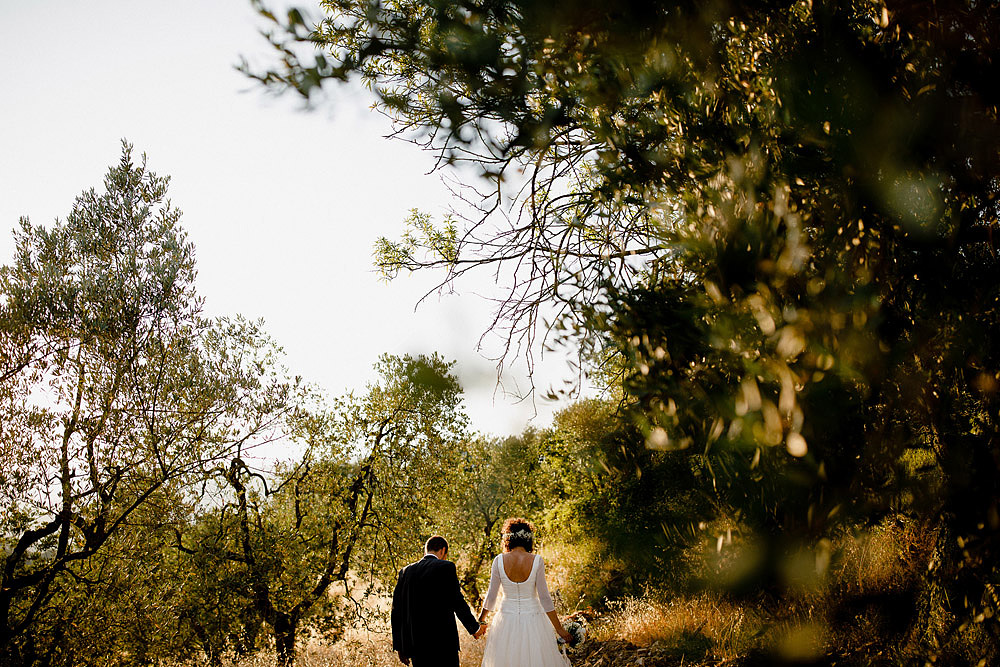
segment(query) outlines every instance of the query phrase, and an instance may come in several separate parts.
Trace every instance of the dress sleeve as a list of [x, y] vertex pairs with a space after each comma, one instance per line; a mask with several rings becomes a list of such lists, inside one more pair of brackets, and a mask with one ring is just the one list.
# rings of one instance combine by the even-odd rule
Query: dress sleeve
[[555, 607], [547, 586], [545, 576], [544, 561], [540, 556], [536, 556], [539, 560], [539, 571], [536, 580], [536, 588], [539, 600], [541, 604], [543, 611], [548, 612], [554, 611]]
[[500, 574], [499, 569], [502, 556], [498, 555], [493, 561], [491, 569], [490, 579], [487, 594], [483, 604], [483, 608], [488, 611], [495, 611], [497, 600], [501, 584], [500, 579]]

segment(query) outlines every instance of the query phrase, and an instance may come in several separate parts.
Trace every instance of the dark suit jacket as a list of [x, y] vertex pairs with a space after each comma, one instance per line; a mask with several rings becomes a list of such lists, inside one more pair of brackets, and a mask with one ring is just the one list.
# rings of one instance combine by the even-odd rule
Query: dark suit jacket
[[401, 571], [394, 591], [391, 615], [393, 649], [405, 657], [456, 654], [459, 650], [459, 642], [455, 614], [471, 635], [479, 629], [479, 624], [462, 595], [454, 562], [441, 560], [432, 555], [427, 555], [422, 559], [408, 566]]

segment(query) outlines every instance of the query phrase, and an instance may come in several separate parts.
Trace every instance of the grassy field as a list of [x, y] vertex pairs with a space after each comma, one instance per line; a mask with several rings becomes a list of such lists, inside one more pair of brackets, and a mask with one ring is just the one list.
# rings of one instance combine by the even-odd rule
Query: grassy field
[[[572, 664], [581, 667], [642, 664], [648, 667], [659, 665], [714, 665], [765, 664], [772, 659], [794, 664], [834, 661], [840, 664], [901, 664], [918, 661], [939, 648], [931, 637], [950, 623], [934, 607], [923, 577], [933, 557], [936, 534], [903, 521], [889, 521], [869, 531], [845, 534], [812, 554], [806, 568], [816, 576], [795, 578], [794, 558], [787, 595], [778, 602], [763, 595], [737, 598], [718, 592], [705, 591], [681, 597], [654, 593], [607, 602], [592, 616], [586, 647], [576, 651]], [[305, 667], [386, 667], [399, 664], [392, 650], [387, 626], [366, 630], [350, 630], [333, 646], [312, 640], [299, 648], [299, 664]], [[976, 653], [978, 627], [974, 624], [950, 634], [949, 662], [972, 665], [986, 665]], [[477, 642], [462, 631], [462, 667], [479, 667], [485, 639]], [[267, 653], [231, 664], [235, 667], [272, 667], [273, 657]], [[553, 588], [572, 591], [566, 564], [553, 570]]]

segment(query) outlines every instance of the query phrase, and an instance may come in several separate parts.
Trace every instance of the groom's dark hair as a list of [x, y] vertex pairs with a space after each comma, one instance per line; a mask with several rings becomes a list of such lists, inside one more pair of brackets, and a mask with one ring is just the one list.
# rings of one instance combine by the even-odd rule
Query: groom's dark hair
[[448, 543], [446, 539], [439, 535], [435, 535], [428, 539], [425, 545], [425, 553], [437, 552], [448, 549]]

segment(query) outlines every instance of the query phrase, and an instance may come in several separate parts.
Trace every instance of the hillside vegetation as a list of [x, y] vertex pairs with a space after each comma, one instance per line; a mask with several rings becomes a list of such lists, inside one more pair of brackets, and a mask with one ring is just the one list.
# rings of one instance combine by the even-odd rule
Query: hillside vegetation
[[882, 0], [676, 3], [510, 0], [322, 0], [315, 24], [296, 9], [279, 16], [255, 0], [269, 26], [275, 61], [246, 74], [267, 87], [316, 99], [323, 86], [360, 78], [403, 136], [432, 151], [456, 179], [456, 211], [440, 219], [414, 210], [399, 238], [375, 241], [375, 266], [388, 279], [435, 271], [446, 288], [481, 270], [503, 291], [488, 333], [506, 344], [500, 366], [557, 344], [574, 353], [576, 378], [598, 388], [600, 399], [553, 391], [567, 403], [552, 425], [505, 439], [479, 433], [466, 417], [453, 364], [433, 353], [382, 357], [366, 390], [330, 397], [288, 369], [263, 324], [239, 317], [207, 318], [195, 286], [195, 254], [160, 178], [125, 145], [100, 190], [84, 190], [65, 219], [44, 227], [21, 221], [12, 263], [0, 269], [0, 652], [10, 665], [142, 665], [158, 662], [391, 662], [380, 630], [388, 588], [431, 532], [449, 536], [469, 602], [478, 605], [505, 516], [533, 518], [565, 611], [592, 615], [592, 641], [576, 657], [583, 664], [996, 664], [1000, 659], [1000, 254], [1000, 136], [995, 3]]

